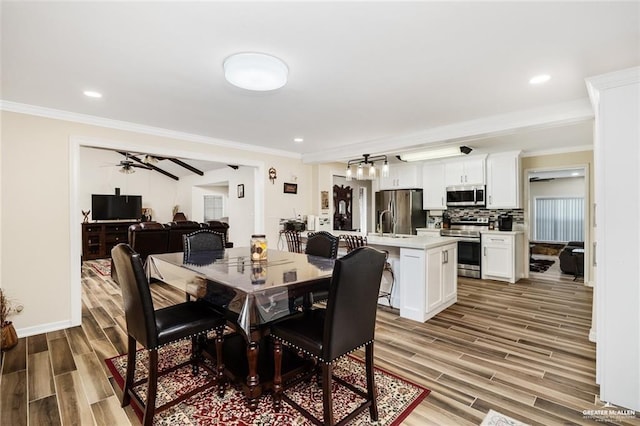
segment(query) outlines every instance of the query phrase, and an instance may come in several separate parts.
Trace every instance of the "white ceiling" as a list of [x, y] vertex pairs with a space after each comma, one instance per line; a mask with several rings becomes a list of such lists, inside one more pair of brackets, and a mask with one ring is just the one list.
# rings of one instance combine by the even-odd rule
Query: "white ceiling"
[[[584, 78], [640, 65], [640, 2], [303, 2], [49, 2], [1, 2], [2, 101], [5, 108], [14, 102], [146, 125], [302, 155], [308, 161], [338, 159], [360, 152], [395, 154], [427, 144], [440, 144], [445, 140], [476, 140], [465, 144], [487, 150], [511, 147], [533, 151], [591, 144], [591, 120]], [[291, 72], [286, 87], [267, 93], [251, 93], [230, 85], [223, 78], [222, 61], [232, 53], [255, 50], [283, 58]], [[541, 86], [528, 85], [529, 78], [540, 73], [550, 73], [551, 81]], [[103, 93], [103, 99], [89, 99], [81, 93], [89, 88]], [[304, 143], [293, 143], [293, 137], [304, 137]]]

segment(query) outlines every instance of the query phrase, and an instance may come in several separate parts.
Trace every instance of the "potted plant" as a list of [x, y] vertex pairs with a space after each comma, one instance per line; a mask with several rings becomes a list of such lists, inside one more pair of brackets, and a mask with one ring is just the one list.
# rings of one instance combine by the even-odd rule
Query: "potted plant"
[[16, 346], [18, 342], [18, 337], [14, 326], [12, 322], [8, 320], [9, 316], [14, 313], [22, 311], [22, 306], [14, 307], [12, 303], [5, 294], [4, 290], [0, 288], [0, 324], [1, 328], [0, 341], [0, 350], [5, 351], [9, 350]]

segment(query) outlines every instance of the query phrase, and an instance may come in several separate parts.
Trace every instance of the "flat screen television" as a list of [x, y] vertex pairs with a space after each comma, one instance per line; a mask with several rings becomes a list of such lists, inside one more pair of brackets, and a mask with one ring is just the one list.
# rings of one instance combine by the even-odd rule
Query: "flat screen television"
[[92, 194], [91, 212], [93, 220], [121, 220], [128, 219], [135, 220], [140, 218], [142, 213], [142, 196], [138, 195], [110, 195]]

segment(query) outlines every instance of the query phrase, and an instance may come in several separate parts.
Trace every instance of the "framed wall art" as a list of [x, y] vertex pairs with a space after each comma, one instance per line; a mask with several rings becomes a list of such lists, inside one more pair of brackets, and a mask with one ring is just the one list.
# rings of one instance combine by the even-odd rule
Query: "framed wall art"
[[284, 193], [293, 194], [297, 194], [297, 184], [291, 183], [284, 183]]

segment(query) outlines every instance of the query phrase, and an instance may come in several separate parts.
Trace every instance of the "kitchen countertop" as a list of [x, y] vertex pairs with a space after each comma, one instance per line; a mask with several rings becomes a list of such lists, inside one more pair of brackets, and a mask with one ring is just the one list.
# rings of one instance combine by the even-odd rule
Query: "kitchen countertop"
[[448, 244], [458, 239], [456, 237], [422, 236], [405, 236], [396, 238], [388, 237], [389, 236], [381, 237], [371, 233], [367, 238], [369, 244], [374, 245], [394, 247], [403, 248], [428, 249]]
[[[404, 235], [398, 234], [398, 237], [393, 238], [386, 234], [382, 237], [375, 233], [369, 233], [367, 236], [367, 240], [370, 245], [404, 248], [427, 249], [450, 243], [456, 239], [456, 237], [425, 236], [409, 235]], [[335, 230], [331, 231], [326, 231], [336, 236], [343, 235], [363, 235], [359, 232], [355, 231], [346, 231]], [[316, 232], [314, 231], [301, 231], [301, 236], [306, 238], [308, 232]]]
[[500, 234], [505, 235], [513, 235], [522, 234], [525, 232], [522, 230], [502, 231], [498, 230], [487, 230], [485, 231], [481, 231], [481, 234], [485, 234], [496, 235]]

